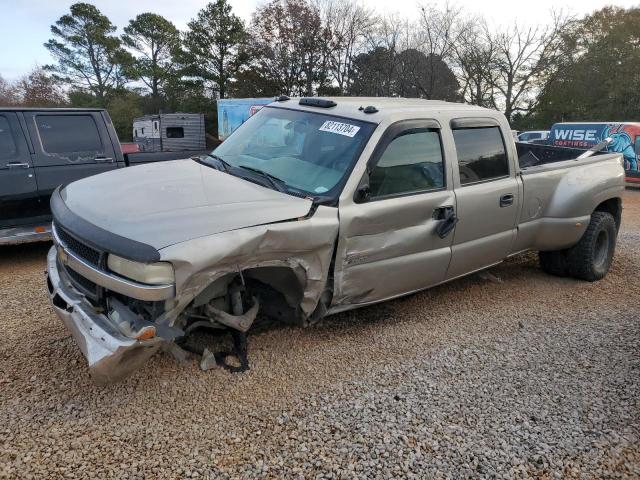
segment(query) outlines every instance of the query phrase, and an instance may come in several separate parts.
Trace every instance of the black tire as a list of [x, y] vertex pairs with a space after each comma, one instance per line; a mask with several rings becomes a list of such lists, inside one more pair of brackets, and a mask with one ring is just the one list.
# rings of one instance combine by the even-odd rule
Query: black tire
[[557, 251], [539, 251], [539, 262], [542, 269], [547, 273], [555, 276], [564, 277], [569, 276], [569, 269], [567, 259], [567, 250], [561, 250]]
[[612, 215], [606, 212], [597, 211], [591, 214], [591, 220], [587, 229], [578, 243], [569, 249], [567, 256], [568, 271], [570, 275], [576, 278], [592, 282], [602, 279], [607, 273], [611, 265], [615, 249], [617, 230], [615, 221]]

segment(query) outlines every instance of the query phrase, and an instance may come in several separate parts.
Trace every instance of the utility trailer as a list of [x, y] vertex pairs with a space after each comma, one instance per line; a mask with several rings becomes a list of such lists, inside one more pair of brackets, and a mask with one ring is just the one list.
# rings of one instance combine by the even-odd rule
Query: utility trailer
[[148, 115], [134, 119], [133, 126], [133, 137], [134, 141], [142, 152], [202, 151], [206, 149], [204, 115], [199, 113], [172, 113], [166, 114]]

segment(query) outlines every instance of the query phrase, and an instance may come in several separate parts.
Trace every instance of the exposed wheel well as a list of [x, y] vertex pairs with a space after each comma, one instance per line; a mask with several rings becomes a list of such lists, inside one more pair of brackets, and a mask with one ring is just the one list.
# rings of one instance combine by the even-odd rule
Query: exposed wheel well
[[[304, 296], [304, 279], [293, 268], [281, 266], [264, 266], [244, 269], [240, 272], [229, 273], [219, 278], [202, 291], [194, 300], [193, 307], [201, 308], [212, 300], [218, 308], [229, 312], [230, 306], [227, 297], [230, 286], [233, 282], [243, 283], [249, 296], [256, 296], [260, 303], [260, 312], [270, 317], [290, 323], [298, 323], [302, 321], [303, 317], [300, 305]], [[203, 312], [196, 311], [197, 315]]]
[[613, 216], [616, 225], [616, 229], [619, 230], [621, 222], [622, 208], [622, 202], [621, 198], [611, 198], [599, 204], [595, 209], [595, 211], [600, 211], [609, 213]]

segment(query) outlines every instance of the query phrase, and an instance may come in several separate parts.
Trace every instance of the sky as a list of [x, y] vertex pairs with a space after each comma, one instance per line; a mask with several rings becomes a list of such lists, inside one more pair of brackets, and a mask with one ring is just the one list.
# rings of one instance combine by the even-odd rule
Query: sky
[[[51, 37], [50, 26], [61, 16], [67, 12], [74, 0], [0, 0], [0, 76], [12, 81], [17, 79], [35, 67], [51, 63], [51, 58], [43, 45]], [[640, 4], [640, 0], [538, 0], [527, 3], [514, 0], [453, 0], [449, 2], [461, 7], [470, 14], [481, 14], [490, 21], [498, 25], [506, 25], [515, 21], [532, 25], [548, 23], [550, 9], [560, 9], [580, 17], [606, 5], [628, 7]], [[195, 16], [197, 11], [206, 4], [208, 0], [83, 0], [95, 5], [117, 26], [119, 34], [130, 19], [143, 12], [153, 12], [168, 18], [181, 30], [185, 29], [187, 22]], [[369, 6], [381, 14], [396, 12], [409, 18], [416, 18], [419, 3], [444, 5], [446, 0], [392, 0], [361, 0], [362, 4]], [[235, 13], [248, 22], [255, 7], [262, 4], [265, 0], [230, 0]]]

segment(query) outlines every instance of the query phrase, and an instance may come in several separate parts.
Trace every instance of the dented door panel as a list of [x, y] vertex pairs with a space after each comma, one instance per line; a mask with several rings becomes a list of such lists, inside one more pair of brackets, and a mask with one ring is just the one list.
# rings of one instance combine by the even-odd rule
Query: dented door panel
[[452, 191], [439, 191], [340, 207], [341, 234], [336, 257], [334, 307], [374, 302], [434, 285], [443, 281], [450, 260], [452, 234], [442, 239], [434, 232], [440, 221], [433, 218], [435, 208], [447, 205], [455, 205], [455, 197]]

